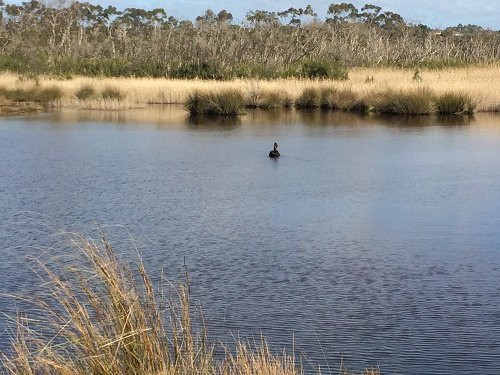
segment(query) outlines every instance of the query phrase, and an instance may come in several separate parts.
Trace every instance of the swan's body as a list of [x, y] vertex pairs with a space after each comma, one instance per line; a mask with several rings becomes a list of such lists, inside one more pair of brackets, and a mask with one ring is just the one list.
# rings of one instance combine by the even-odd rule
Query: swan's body
[[277, 151], [278, 145], [275, 141], [274, 145], [274, 149], [269, 152], [269, 157], [272, 158], [279, 158], [280, 156], [280, 154], [278, 150]]

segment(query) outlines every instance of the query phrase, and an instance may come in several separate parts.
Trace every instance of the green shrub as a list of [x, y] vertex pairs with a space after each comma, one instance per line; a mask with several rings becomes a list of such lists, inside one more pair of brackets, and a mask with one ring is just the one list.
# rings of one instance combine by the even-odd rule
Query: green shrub
[[279, 67], [266, 65], [262, 64], [249, 64], [239, 63], [234, 66], [230, 71], [226, 73], [227, 79], [234, 78], [244, 78], [267, 79], [273, 79], [281, 77], [281, 71]]
[[17, 58], [13, 56], [5, 54], [1, 54], [0, 57], [0, 70], [6, 70], [16, 72], [22, 72], [23, 70], [22, 68], [24, 64], [26, 59], [24, 59], [21, 57]]
[[212, 115], [237, 115], [242, 113], [242, 109], [244, 105], [244, 98], [240, 91], [229, 89], [214, 93], [207, 93], [196, 91], [190, 94], [185, 102], [184, 107], [193, 115], [205, 114]]
[[470, 97], [464, 94], [446, 93], [439, 96], [436, 99], [437, 112], [441, 114], [468, 115], [473, 114], [478, 104]]
[[458, 59], [449, 58], [447, 59], [438, 60], [434, 59], [426, 59], [418, 63], [418, 67], [427, 69], [436, 70], [451, 68], [457, 68], [467, 66], [467, 63]]
[[338, 60], [316, 59], [308, 60], [303, 62], [300, 71], [301, 77], [314, 79], [313, 78], [329, 79], [344, 80], [348, 79], [348, 71], [347, 67]]
[[83, 100], [89, 99], [95, 96], [95, 91], [92, 85], [84, 85], [77, 91], [75, 95], [78, 99]]
[[169, 71], [167, 75], [171, 78], [177, 78], [181, 79], [185, 78], [190, 79], [197, 78], [206, 80], [210, 79], [221, 80], [230, 78], [227, 73], [220, 67], [214, 64], [206, 62], [200, 63], [191, 63], [181, 64], [177, 66], [172, 66]]
[[434, 94], [431, 89], [424, 88], [420, 88], [409, 92], [397, 91], [386, 91], [378, 95], [374, 100], [374, 106], [375, 110], [381, 113], [397, 114], [402, 115], [424, 115], [431, 114], [436, 112], [436, 107], [434, 103]]
[[124, 98], [124, 95], [117, 89], [113, 87], [107, 87], [102, 91], [101, 95], [103, 99], [115, 99], [120, 100]]
[[318, 89], [310, 87], [311, 88], [305, 88], [301, 94], [297, 99], [295, 103], [296, 107], [301, 108], [316, 108], [320, 107], [321, 103], [321, 93]]

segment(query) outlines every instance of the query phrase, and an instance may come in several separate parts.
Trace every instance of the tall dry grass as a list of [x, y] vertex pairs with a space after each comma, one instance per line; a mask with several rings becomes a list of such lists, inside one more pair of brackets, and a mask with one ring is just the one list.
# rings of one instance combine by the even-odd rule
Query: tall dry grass
[[[33, 304], [41, 313], [42, 320], [33, 320], [23, 314], [18, 318], [10, 354], [0, 354], [0, 373], [12, 375], [33, 375], [37, 374], [64, 375], [115, 375], [119, 374], [160, 375], [200, 374], [205, 375], [295, 375], [303, 374], [293, 354], [272, 354], [265, 341], [251, 346], [243, 342], [237, 342], [235, 349], [231, 351], [224, 347], [225, 356], [218, 358], [213, 354], [216, 346], [208, 341], [204, 324], [195, 324], [191, 307], [189, 277], [186, 272], [186, 281], [175, 284], [168, 284], [168, 293], [163, 293], [152, 281], [141, 260], [134, 270], [120, 261], [110, 243], [103, 236], [99, 242], [78, 237], [74, 241], [77, 252], [68, 259], [54, 258], [47, 262], [36, 261], [39, 276], [47, 291], [46, 298], [16, 297]], [[378, 374], [378, 370], [367, 370], [365, 374]]]
[[[244, 95], [246, 103], [258, 104], [258, 98], [267, 92], [285, 92], [288, 100], [295, 101], [307, 87], [321, 88], [334, 87], [340, 91], [351, 92], [359, 98], [366, 98], [388, 91], [399, 92], [412, 91], [419, 88], [429, 88], [438, 96], [446, 93], [465, 94], [477, 102], [477, 111], [490, 111], [500, 108], [500, 67], [494, 66], [436, 70], [421, 70], [419, 74], [420, 80], [413, 80], [415, 72], [411, 70], [395, 69], [356, 68], [350, 71], [349, 79], [345, 81], [295, 79], [214, 81], [138, 78], [100, 78], [78, 77], [68, 80], [61, 80], [45, 77], [38, 79], [41, 87], [59, 87], [63, 93], [59, 104], [64, 107], [78, 107], [81, 101], [76, 99], [76, 95], [82, 87], [91, 86], [98, 94], [109, 88], [113, 88], [124, 94], [123, 102], [127, 103], [124, 108], [132, 108], [138, 105], [151, 104], [181, 104], [186, 102], [188, 95], [194, 92], [214, 92], [228, 90], [237, 90]], [[19, 79], [18, 75], [8, 74], [0, 74], [0, 86], [8, 88], [23, 88], [33, 86], [33, 82]], [[102, 97], [100, 101], [107, 102]]]

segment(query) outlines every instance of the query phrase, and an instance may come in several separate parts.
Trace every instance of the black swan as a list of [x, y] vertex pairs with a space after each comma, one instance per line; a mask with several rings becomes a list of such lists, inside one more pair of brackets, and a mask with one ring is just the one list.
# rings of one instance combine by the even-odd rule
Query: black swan
[[269, 157], [272, 158], [279, 158], [280, 156], [280, 154], [278, 150], [277, 151], [278, 145], [275, 141], [274, 145], [274, 149], [269, 152]]

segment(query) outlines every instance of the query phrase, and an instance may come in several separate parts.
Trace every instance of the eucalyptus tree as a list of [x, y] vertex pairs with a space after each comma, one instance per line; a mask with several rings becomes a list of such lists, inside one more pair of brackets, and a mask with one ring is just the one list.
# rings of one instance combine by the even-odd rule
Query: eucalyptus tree
[[351, 3], [342, 3], [338, 4], [332, 4], [328, 7], [328, 11], [327, 13], [330, 17], [325, 21], [332, 23], [342, 23], [355, 22], [359, 17], [359, 12], [357, 8]]
[[284, 11], [276, 13], [282, 19], [288, 20], [288, 25], [299, 26], [302, 24], [304, 17], [315, 18], [318, 16], [314, 11], [311, 5], [307, 5], [306, 9], [300, 8], [295, 8], [291, 7]]

